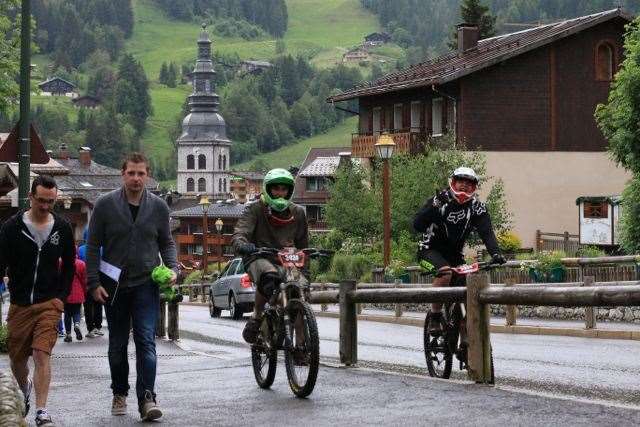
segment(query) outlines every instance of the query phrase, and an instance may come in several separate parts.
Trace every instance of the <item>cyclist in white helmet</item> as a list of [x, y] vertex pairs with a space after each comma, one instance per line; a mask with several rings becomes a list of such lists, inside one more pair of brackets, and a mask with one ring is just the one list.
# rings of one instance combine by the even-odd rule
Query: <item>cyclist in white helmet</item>
[[[424, 233], [419, 243], [418, 256], [423, 267], [432, 268], [436, 275], [432, 286], [442, 287], [451, 285], [452, 274], [449, 268], [464, 264], [463, 248], [471, 231], [477, 231], [491, 256], [493, 263], [502, 264], [506, 262], [505, 258], [501, 255], [486, 205], [477, 198], [476, 191], [479, 179], [474, 170], [468, 167], [458, 167], [450, 176], [449, 187], [428, 200], [414, 218], [414, 230]], [[441, 326], [442, 304], [433, 302], [429, 330], [435, 333]]]

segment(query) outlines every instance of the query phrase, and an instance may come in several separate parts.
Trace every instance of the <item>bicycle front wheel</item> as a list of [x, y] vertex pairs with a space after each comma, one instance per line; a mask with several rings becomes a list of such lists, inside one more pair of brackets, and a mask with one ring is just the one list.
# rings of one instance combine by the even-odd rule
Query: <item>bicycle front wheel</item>
[[251, 355], [253, 370], [256, 381], [260, 388], [266, 389], [270, 388], [274, 381], [277, 367], [277, 345], [274, 338], [277, 334], [275, 332], [276, 323], [273, 318], [269, 313], [265, 313], [262, 318], [258, 339], [256, 343], [251, 346]]
[[430, 376], [439, 378], [448, 379], [451, 374], [453, 359], [453, 355], [451, 351], [451, 346], [449, 342], [450, 338], [446, 325], [446, 322], [442, 322], [441, 328], [441, 332], [434, 334], [429, 333], [429, 324], [431, 316], [431, 311], [428, 312], [425, 318], [423, 336], [424, 350], [427, 368]]
[[288, 337], [285, 347], [285, 365], [290, 388], [297, 397], [303, 398], [308, 396], [313, 390], [316, 382], [319, 366], [319, 337], [316, 319], [311, 307], [305, 302], [298, 300], [291, 300], [288, 305], [289, 324], [287, 329]]

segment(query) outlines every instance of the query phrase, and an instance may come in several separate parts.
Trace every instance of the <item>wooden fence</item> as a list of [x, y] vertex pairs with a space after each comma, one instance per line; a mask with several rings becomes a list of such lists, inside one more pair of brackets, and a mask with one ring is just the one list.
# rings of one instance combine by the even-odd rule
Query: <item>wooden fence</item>
[[468, 362], [469, 366], [468, 373], [471, 379], [478, 383], [493, 383], [490, 346], [489, 325], [489, 304], [499, 304], [511, 306], [530, 305], [571, 307], [578, 306], [590, 307], [599, 306], [629, 306], [640, 305], [640, 284], [618, 284], [603, 286], [589, 278], [572, 286], [566, 284], [516, 285], [489, 286], [489, 279], [487, 274], [475, 274], [468, 277], [467, 288], [451, 288], [410, 287], [402, 289], [377, 289], [367, 288], [363, 285], [357, 286], [356, 281], [345, 281], [340, 283], [338, 290], [323, 290], [311, 292], [310, 303], [321, 304], [338, 303], [340, 308], [340, 327], [339, 350], [341, 363], [348, 365], [357, 364], [357, 303], [423, 303], [446, 302], [466, 302], [467, 314], [467, 325], [469, 345]]
[[564, 233], [550, 233], [537, 230], [536, 233], [536, 251], [564, 251], [567, 256], [575, 256], [580, 248], [579, 240], [579, 236], [565, 231]]

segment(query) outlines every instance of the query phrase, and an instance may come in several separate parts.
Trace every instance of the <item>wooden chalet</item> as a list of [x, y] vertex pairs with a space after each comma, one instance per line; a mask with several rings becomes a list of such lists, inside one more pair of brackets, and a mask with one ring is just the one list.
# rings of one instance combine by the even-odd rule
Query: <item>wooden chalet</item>
[[477, 26], [462, 24], [458, 27], [458, 49], [442, 56], [387, 75], [329, 98], [332, 103], [357, 99], [359, 106], [358, 132], [351, 137], [352, 156], [367, 159], [375, 155], [374, 145], [382, 132], [390, 133], [397, 145], [396, 152], [421, 153], [426, 146], [448, 134], [453, 144], [484, 152], [487, 160], [487, 176], [504, 179], [509, 206], [514, 215], [514, 229], [527, 245], [534, 245], [535, 229], [556, 230], [576, 230], [574, 204], [576, 197], [582, 194], [615, 194], [621, 191], [629, 175], [612, 164], [606, 153], [607, 142], [596, 125], [594, 114], [597, 104], [606, 102], [612, 80], [624, 57], [623, 42], [625, 27], [633, 18], [619, 8], [480, 40]]
[[38, 86], [44, 95], [59, 96], [67, 96], [74, 97], [76, 94], [76, 85], [70, 82], [59, 77], [54, 77], [38, 84]]

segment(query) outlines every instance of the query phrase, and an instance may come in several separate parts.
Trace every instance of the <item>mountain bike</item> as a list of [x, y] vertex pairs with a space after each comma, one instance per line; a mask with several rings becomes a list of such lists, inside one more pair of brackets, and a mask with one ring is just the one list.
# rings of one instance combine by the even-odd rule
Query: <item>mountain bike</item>
[[311, 248], [300, 250], [293, 248], [278, 249], [270, 248], [258, 248], [253, 256], [264, 257], [282, 266], [280, 270], [282, 282], [278, 289], [268, 302], [260, 319], [260, 331], [256, 343], [251, 346], [251, 356], [254, 374], [259, 387], [266, 389], [270, 388], [274, 381], [277, 365], [277, 350], [283, 350], [287, 376], [290, 388], [297, 397], [306, 397], [313, 391], [317, 377], [319, 365], [319, 339], [317, 323], [312, 308], [306, 301], [309, 295], [309, 287], [301, 272], [307, 259], [331, 256], [330, 252]]
[[[466, 321], [466, 311], [464, 303], [456, 302], [454, 303], [444, 303], [440, 331], [432, 334], [429, 330], [429, 324], [432, 314], [431, 309], [427, 312], [424, 325], [423, 339], [426, 362], [428, 370], [430, 376], [447, 379], [451, 376], [454, 354], [459, 362], [459, 370], [468, 369], [467, 350], [467, 343], [462, 341], [460, 335], [460, 324]], [[484, 262], [450, 268], [452, 275], [450, 286], [466, 286], [466, 276], [481, 270], [488, 270], [498, 265], [488, 262]], [[491, 384], [494, 384], [494, 370], [492, 350], [490, 346], [491, 358]]]

